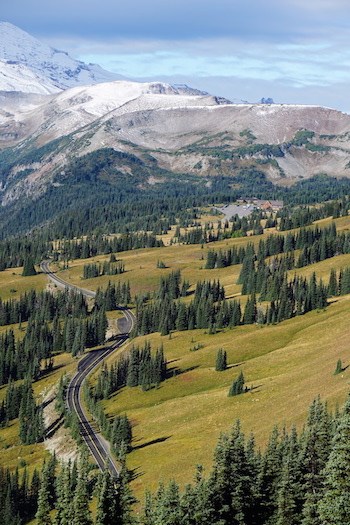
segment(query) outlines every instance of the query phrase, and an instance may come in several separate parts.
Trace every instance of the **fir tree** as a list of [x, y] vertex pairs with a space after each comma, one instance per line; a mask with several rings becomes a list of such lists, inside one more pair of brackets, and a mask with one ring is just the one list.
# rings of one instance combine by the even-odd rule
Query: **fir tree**
[[119, 495], [116, 490], [113, 479], [107, 469], [105, 469], [101, 477], [99, 493], [98, 494], [98, 499], [96, 516], [95, 525], [106, 525], [122, 523], [121, 519]]
[[239, 395], [243, 393], [244, 391], [245, 380], [244, 377], [242, 370], [239, 375], [233, 382], [230, 388], [229, 393], [229, 397]]
[[37, 273], [35, 269], [33, 261], [31, 258], [27, 258], [24, 262], [23, 270], [22, 272], [22, 276], [32, 276], [37, 275]]
[[332, 421], [327, 411], [326, 406], [322, 404], [318, 397], [311, 405], [306, 426], [302, 436], [301, 443], [302, 452], [301, 457], [301, 471], [303, 478], [303, 484], [302, 489], [305, 500], [302, 512], [303, 517], [302, 521], [302, 525], [321, 525], [321, 523], [317, 509], [320, 498], [321, 499], [324, 480], [324, 468], [329, 456], [332, 428]]
[[334, 375], [337, 375], [343, 372], [343, 368], [342, 361], [341, 359], [338, 359], [334, 373]]
[[331, 451], [324, 471], [325, 477], [324, 490], [324, 494], [319, 503], [318, 509], [322, 524], [333, 525], [342, 525], [350, 523], [350, 424], [350, 398], [348, 398], [338, 423], [332, 443]]
[[70, 464], [66, 465], [63, 464], [61, 467], [61, 471], [57, 479], [57, 499], [56, 506], [57, 512], [54, 521], [54, 525], [70, 525], [73, 520], [72, 495], [71, 486], [71, 468]]
[[36, 519], [40, 525], [52, 525], [52, 521], [50, 515], [50, 473], [48, 463], [44, 466], [38, 497], [38, 506], [36, 514]]
[[91, 525], [92, 523], [89, 507], [88, 480], [88, 461], [86, 453], [83, 453], [80, 459], [78, 471], [78, 476], [76, 488], [73, 503], [73, 525]]
[[217, 353], [215, 370], [218, 371], [222, 371], [226, 370], [227, 366], [227, 355], [226, 351], [221, 348], [220, 348]]

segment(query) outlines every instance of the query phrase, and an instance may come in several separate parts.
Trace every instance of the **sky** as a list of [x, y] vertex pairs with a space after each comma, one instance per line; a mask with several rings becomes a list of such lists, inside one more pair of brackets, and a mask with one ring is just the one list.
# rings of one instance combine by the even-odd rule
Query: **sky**
[[262, 98], [270, 97], [278, 103], [319, 104], [350, 112], [350, 0], [136, 0], [28, 0], [1, 0], [0, 20], [10, 22], [52, 46], [69, 52], [74, 58], [99, 64], [103, 67], [132, 79], [155, 80], [186, 84], [235, 101], [257, 102]]

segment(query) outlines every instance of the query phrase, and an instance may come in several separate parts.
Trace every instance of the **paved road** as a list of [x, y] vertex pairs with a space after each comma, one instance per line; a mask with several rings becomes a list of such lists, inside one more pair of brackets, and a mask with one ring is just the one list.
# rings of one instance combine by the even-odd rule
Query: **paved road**
[[[79, 362], [77, 371], [70, 382], [67, 391], [67, 404], [69, 409], [77, 415], [79, 422], [81, 434], [93, 457], [99, 468], [103, 470], [107, 467], [113, 476], [118, 476], [119, 472], [114, 459], [106, 448], [105, 443], [100, 434], [96, 432], [89, 422], [89, 418], [85, 411], [81, 402], [82, 388], [84, 381], [106, 357], [119, 348], [126, 342], [132, 329], [134, 322], [134, 315], [126, 308], [122, 308], [124, 316], [123, 323], [121, 323], [123, 333], [111, 344], [107, 345], [102, 349], [90, 351]], [[66, 282], [50, 270], [50, 261], [43, 261], [41, 264], [42, 271], [47, 274], [50, 280], [61, 287], [76, 290], [88, 297], [95, 297], [95, 292], [81, 288]]]

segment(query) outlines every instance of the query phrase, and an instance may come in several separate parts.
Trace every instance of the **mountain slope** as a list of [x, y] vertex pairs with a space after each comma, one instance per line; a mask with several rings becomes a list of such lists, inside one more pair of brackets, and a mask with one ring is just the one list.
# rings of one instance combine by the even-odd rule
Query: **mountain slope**
[[269, 179], [284, 185], [322, 173], [340, 177], [349, 176], [350, 144], [350, 116], [331, 109], [312, 106], [222, 104], [222, 100], [206, 94], [194, 94], [185, 87], [178, 88], [162, 83], [141, 83], [125, 81], [114, 82], [72, 88], [56, 95], [35, 98], [31, 95], [12, 96], [4, 93], [0, 115], [0, 144], [10, 147], [0, 152], [2, 195], [2, 204], [7, 204], [25, 196], [35, 197], [44, 193], [54, 181], [57, 173], [66, 169], [72, 159], [103, 148], [109, 148], [135, 155], [148, 164], [151, 157], [150, 169], [156, 167], [171, 172], [203, 176], [223, 175], [234, 176], [242, 168], [253, 167], [264, 173]]
[[17, 27], [7, 22], [0, 22], [0, 91], [19, 91], [31, 93], [55, 93], [74, 86], [110, 81], [122, 78], [121, 76], [104, 70], [96, 64], [86, 64], [70, 57], [66, 52], [51, 48]]
[[[125, 80], [101, 81], [115, 76], [97, 67], [74, 61], [68, 54], [48, 47], [14, 26], [1, 22], [0, 27], [0, 200], [2, 206], [26, 205], [26, 201], [42, 198], [63, 179], [68, 192], [72, 161], [96, 152], [98, 157], [108, 156], [110, 149], [118, 153], [123, 160], [115, 162], [115, 181], [119, 178], [134, 177], [140, 187], [164, 181], [163, 174], [183, 174], [187, 178], [211, 184], [210, 177], [219, 176], [235, 177], [252, 172], [283, 186], [288, 186], [301, 179], [309, 178], [322, 173], [338, 177], [350, 177], [350, 116], [331, 109], [314, 106], [265, 104], [232, 104], [228, 101], [191, 88], [185, 85], [172, 86], [161, 82], [140, 83]], [[136, 162], [126, 163], [123, 154], [135, 157], [142, 166], [142, 171]], [[104, 191], [108, 191], [109, 181], [104, 180]]]

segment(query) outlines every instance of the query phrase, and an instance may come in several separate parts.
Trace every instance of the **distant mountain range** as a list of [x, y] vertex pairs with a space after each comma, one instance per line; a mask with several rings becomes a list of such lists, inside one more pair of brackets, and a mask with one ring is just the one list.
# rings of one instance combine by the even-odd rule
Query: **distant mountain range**
[[[316, 106], [278, 105], [265, 100], [259, 104], [231, 104], [228, 100], [182, 85], [171, 85], [160, 82], [139, 83], [123, 79], [94, 65], [87, 65], [71, 58], [67, 53], [50, 48], [11, 24], [1, 22], [0, 27], [0, 180], [1, 201], [3, 205], [15, 202], [25, 197], [34, 198], [45, 193], [57, 180], [57, 174], [65, 173], [65, 184], [69, 178], [69, 166], [72, 160], [98, 150], [108, 148], [134, 155], [151, 168], [203, 178], [219, 175], [233, 176], [243, 168], [253, 168], [262, 172], [275, 183], [289, 185], [298, 180], [321, 173], [350, 177], [350, 116], [334, 110]], [[129, 173], [130, 167], [120, 163], [119, 172]]]

